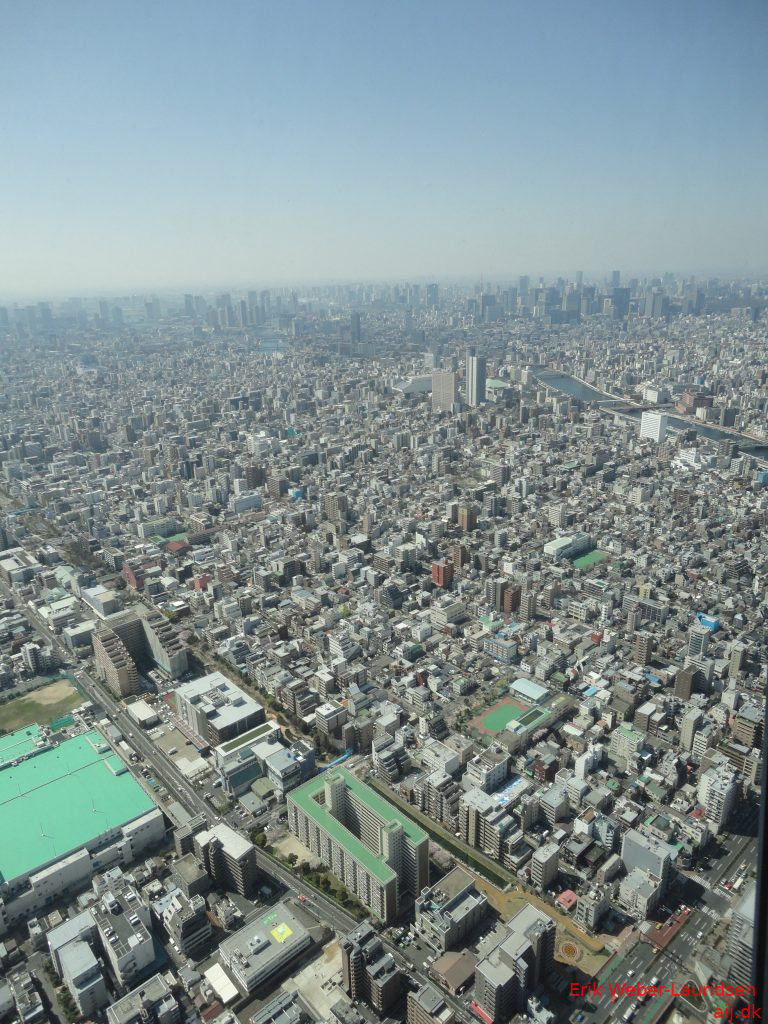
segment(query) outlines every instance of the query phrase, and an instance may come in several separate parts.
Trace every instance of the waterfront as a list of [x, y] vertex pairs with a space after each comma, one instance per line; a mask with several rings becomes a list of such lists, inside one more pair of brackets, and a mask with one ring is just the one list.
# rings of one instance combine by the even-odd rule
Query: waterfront
[[[620, 396], [602, 392], [570, 375], [562, 372], [543, 369], [536, 373], [536, 377], [542, 384], [583, 402], [595, 402], [599, 403], [624, 402], [626, 407], [621, 410], [621, 415], [640, 420], [643, 410], [637, 407], [633, 408], [629, 402]], [[725, 430], [710, 424], [701, 424], [668, 414], [669, 429], [680, 431], [692, 429], [708, 440], [715, 442], [727, 438], [738, 442], [741, 448], [752, 456], [761, 460], [768, 460], [768, 445], [762, 445], [753, 438], [732, 430]]]

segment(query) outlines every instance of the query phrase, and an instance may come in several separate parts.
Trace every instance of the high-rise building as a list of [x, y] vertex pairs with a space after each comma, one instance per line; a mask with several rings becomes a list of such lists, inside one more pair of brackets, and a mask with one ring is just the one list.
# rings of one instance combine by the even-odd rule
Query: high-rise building
[[506, 937], [477, 964], [475, 979], [475, 1001], [483, 1014], [483, 1019], [499, 1024], [508, 1020], [515, 1014], [524, 1011], [528, 997], [551, 975], [554, 965], [556, 926], [554, 920], [529, 903], [508, 922]]
[[699, 728], [703, 720], [703, 715], [700, 709], [692, 708], [684, 716], [681, 722], [680, 737], [680, 745], [683, 750], [690, 751], [692, 750], [695, 735]]
[[475, 350], [470, 348], [468, 356], [466, 369], [467, 391], [467, 402], [470, 407], [476, 407], [482, 404], [486, 398], [486, 362], [485, 357], [476, 355]]
[[454, 412], [457, 402], [457, 385], [456, 372], [439, 370], [432, 373], [432, 412]]
[[687, 650], [688, 659], [704, 658], [707, 650], [710, 634], [709, 629], [699, 624], [694, 624], [689, 631]]
[[464, 532], [471, 532], [477, 528], [477, 508], [473, 505], [461, 505], [458, 510], [458, 524], [460, 529]]
[[748, 986], [752, 984], [753, 959], [755, 947], [755, 929], [756, 887], [753, 881], [745, 889], [741, 900], [734, 910], [727, 943], [728, 971], [728, 980], [736, 985]]
[[351, 999], [368, 1002], [379, 1016], [383, 1016], [400, 999], [402, 977], [391, 953], [386, 951], [380, 937], [369, 922], [364, 922], [349, 934], [341, 936], [339, 941], [342, 957], [342, 986]]
[[362, 335], [361, 334], [361, 316], [359, 312], [353, 312], [351, 315], [350, 331], [351, 329], [351, 341], [354, 343], [360, 343]]
[[640, 429], [640, 437], [650, 439], [657, 443], [661, 443], [665, 440], [668, 426], [668, 417], [663, 414], [646, 411], [642, 413]]
[[644, 666], [648, 664], [651, 660], [654, 647], [654, 638], [650, 633], [644, 632], [640, 632], [635, 635], [633, 654], [634, 660], [637, 664]]
[[334, 872], [380, 920], [389, 923], [397, 917], [406, 905], [414, 900], [428, 881], [428, 836], [406, 816], [343, 768], [337, 768], [292, 791], [287, 798], [289, 827], [292, 833]]
[[447, 589], [452, 585], [454, 574], [454, 569], [453, 562], [448, 559], [441, 559], [432, 563], [431, 570], [431, 574], [432, 582], [438, 587]]
[[442, 994], [435, 986], [427, 982], [422, 985], [417, 991], [408, 991], [406, 1024], [454, 1024], [455, 1015]]
[[676, 854], [676, 849], [652, 836], [631, 828], [623, 837], [621, 852], [621, 856], [627, 871], [631, 872], [633, 868], [637, 868], [658, 879], [663, 893], [670, 875], [672, 854]]
[[193, 840], [195, 854], [218, 887], [247, 896], [251, 895], [255, 887], [257, 873], [256, 854], [253, 844], [223, 822], [219, 822], [210, 829], [197, 833]]
[[182, 644], [170, 622], [158, 611], [152, 610], [141, 616], [132, 611], [122, 612], [107, 617], [102, 628], [93, 636], [93, 643], [97, 674], [121, 697], [138, 693], [140, 688], [138, 671], [146, 665], [153, 665], [174, 679], [185, 673], [188, 667], [186, 647]]
[[531, 860], [531, 879], [534, 886], [540, 891], [546, 889], [557, 877], [559, 861], [559, 846], [555, 843], [546, 843], [535, 851]]
[[698, 787], [698, 798], [705, 810], [705, 818], [712, 826], [715, 833], [721, 831], [727, 823], [738, 796], [739, 788], [738, 778], [733, 768], [728, 765], [721, 765], [717, 767], [712, 766], [702, 773]]

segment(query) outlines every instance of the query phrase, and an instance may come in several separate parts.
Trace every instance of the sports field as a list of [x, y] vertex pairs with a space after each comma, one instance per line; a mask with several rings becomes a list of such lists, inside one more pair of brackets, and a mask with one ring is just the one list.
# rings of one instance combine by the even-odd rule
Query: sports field
[[469, 727], [486, 734], [496, 734], [502, 731], [510, 721], [521, 719], [526, 711], [525, 707], [511, 698], [504, 698], [479, 714], [468, 723]]
[[62, 678], [0, 706], [0, 727], [9, 733], [34, 723], [47, 724], [63, 716], [83, 702], [83, 697], [70, 680]]
[[607, 552], [596, 549], [576, 559], [572, 563], [574, 567], [581, 569], [587, 568], [595, 564], [605, 561], [610, 557]]

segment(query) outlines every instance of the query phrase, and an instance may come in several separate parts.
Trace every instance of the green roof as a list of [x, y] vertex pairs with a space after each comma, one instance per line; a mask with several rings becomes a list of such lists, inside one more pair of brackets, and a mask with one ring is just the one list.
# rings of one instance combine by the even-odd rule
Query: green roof
[[398, 822], [412, 842], [419, 843], [428, 839], [427, 834], [409, 818], [367, 786], [346, 769], [340, 767], [332, 769], [330, 773], [318, 776], [288, 794], [288, 800], [292, 801], [321, 827], [373, 876], [385, 884], [397, 876], [387, 864], [371, 851], [329, 812], [325, 805], [314, 798], [323, 792], [326, 778], [341, 776], [350, 790], [386, 823]]
[[[3, 827], [0, 836], [0, 884], [32, 872], [83, 847], [103, 833], [128, 823], [153, 809], [155, 805], [110, 747], [96, 731], [90, 731], [28, 758], [16, 766], [0, 770], [0, 818]], [[5, 744], [14, 737], [4, 737]]]
[[21, 756], [28, 754], [35, 749], [37, 742], [40, 738], [40, 727], [36, 725], [30, 725], [7, 735], [0, 737], [0, 766], [10, 762]]
[[238, 747], [254, 740], [265, 733], [274, 730], [274, 726], [272, 722], [268, 721], [241, 735], [231, 740], [221, 744], [221, 748], [227, 753]]

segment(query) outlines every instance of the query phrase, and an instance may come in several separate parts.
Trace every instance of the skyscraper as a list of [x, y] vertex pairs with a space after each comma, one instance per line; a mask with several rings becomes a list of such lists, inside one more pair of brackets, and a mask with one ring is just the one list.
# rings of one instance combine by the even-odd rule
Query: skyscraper
[[351, 315], [351, 341], [358, 344], [361, 340], [361, 317], [359, 312], [353, 312]]
[[432, 412], [453, 412], [457, 399], [456, 374], [450, 371], [433, 371], [432, 376]]
[[486, 397], [486, 362], [485, 357], [476, 355], [474, 348], [470, 348], [467, 360], [467, 402], [470, 407], [475, 407], [483, 403]]

